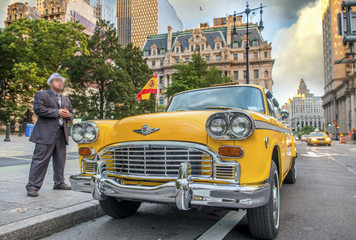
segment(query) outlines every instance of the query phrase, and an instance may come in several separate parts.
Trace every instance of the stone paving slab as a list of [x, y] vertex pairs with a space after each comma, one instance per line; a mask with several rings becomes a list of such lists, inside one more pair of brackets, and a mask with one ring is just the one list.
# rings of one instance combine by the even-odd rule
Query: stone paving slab
[[[23, 137], [11, 136], [11, 142], [5, 142], [0, 138], [0, 239], [34, 239], [40, 237], [39, 232], [41, 232], [42, 236], [50, 234], [58, 230], [75, 225], [82, 221], [88, 220], [102, 214], [98, 209], [97, 200], [94, 204], [91, 194], [74, 192], [74, 191], [53, 190], [53, 173], [52, 164], [50, 163], [42, 189], [39, 192], [39, 197], [35, 198], [28, 197], [25, 187], [28, 179], [28, 175], [33, 151], [35, 144], [29, 142], [27, 137]], [[76, 143], [71, 140], [70, 144], [67, 149], [67, 160], [65, 170], [66, 181], [69, 185], [69, 176], [80, 172]], [[28, 231], [35, 233], [35, 235], [29, 235]], [[49, 226], [43, 224], [45, 223], [49, 224]]]

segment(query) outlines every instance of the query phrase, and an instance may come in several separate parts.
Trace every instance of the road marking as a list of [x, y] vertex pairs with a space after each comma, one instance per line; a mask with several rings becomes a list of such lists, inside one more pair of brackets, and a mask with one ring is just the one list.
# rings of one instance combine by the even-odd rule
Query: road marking
[[356, 175], [356, 172], [347, 166], [343, 163], [339, 161], [334, 158], [329, 156], [328, 158], [343, 166], [344, 167], [349, 171], [355, 175]]
[[244, 216], [245, 216], [246, 212], [245, 210], [241, 210], [237, 211], [230, 211], [214, 225], [198, 238], [197, 240], [220, 240], [224, 238], [240, 221]]

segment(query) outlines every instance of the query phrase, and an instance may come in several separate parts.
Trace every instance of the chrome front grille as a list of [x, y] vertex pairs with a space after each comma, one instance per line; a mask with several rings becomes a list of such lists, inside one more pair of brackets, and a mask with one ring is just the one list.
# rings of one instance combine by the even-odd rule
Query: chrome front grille
[[123, 145], [108, 148], [101, 156], [101, 158], [105, 163], [101, 170], [120, 175], [151, 176], [168, 177], [177, 177], [179, 165], [183, 162], [189, 162], [191, 165], [191, 173], [193, 177], [212, 177], [212, 166], [213, 158], [210, 153], [204, 151], [198, 148], [181, 146], [174, 146], [174, 144], [167, 145], [161, 144]]
[[95, 161], [93, 160], [88, 160], [84, 159], [81, 161], [81, 165], [82, 173], [85, 174], [94, 174], [95, 170]]

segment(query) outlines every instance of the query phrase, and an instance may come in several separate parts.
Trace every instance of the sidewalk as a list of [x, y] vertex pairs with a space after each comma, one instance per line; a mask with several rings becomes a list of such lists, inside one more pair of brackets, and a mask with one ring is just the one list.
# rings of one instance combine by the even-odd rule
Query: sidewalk
[[[42, 188], [39, 192], [39, 197], [35, 198], [27, 197], [25, 186], [27, 182], [29, 169], [32, 155], [34, 147], [34, 143], [29, 142], [27, 137], [19, 137], [11, 135], [11, 142], [3, 142], [4, 135], [0, 135], [0, 235], [0, 239], [31, 239], [50, 234], [57, 231], [96, 217], [102, 214], [102, 213], [97, 201], [93, 201], [91, 194], [81, 193], [70, 191], [53, 190], [53, 174], [51, 162]], [[66, 182], [69, 183], [68, 177], [73, 174], [79, 173], [79, 165], [76, 144], [70, 139], [70, 144], [67, 149], [67, 159], [65, 171], [66, 175]]]

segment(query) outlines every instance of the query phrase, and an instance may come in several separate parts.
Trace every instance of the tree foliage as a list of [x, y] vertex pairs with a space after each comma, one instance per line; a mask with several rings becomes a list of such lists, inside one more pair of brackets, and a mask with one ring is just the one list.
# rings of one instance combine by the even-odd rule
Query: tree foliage
[[151, 76], [151, 71], [142, 57], [140, 50], [130, 44], [124, 48], [122, 48], [116, 35], [116, 30], [108, 22], [102, 21], [98, 21], [93, 36], [89, 37], [88, 42], [88, 48], [89, 54], [72, 57], [70, 60], [66, 61], [64, 65], [70, 78], [70, 86], [73, 91], [69, 96], [76, 110], [76, 115], [85, 119], [97, 119], [120, 118], [137, 114], [143, 113], [145, 109], [152, 112], [154, 108], [154, 102], [137, 103], [136, 96]]
[[82, 31], [84, 27], [75, 22], [70, 22], [63, 24], [55, 21], [51, 22], [42, 20], [36, 20], [22, 19], [14, 22], [8, 27], [0, 32], [1, 57], [0, 58], [0, 78], [2, 89], [0, 109], [1, 115], [0, 120], [7, 121], [11, 118], [15, 118], [23, 114], [26, 109], [31, 105], [30, 101], [34, 95], [35, 92], [45, 87], [47, 78], [55, 72], [65, 73], [61, 66], [62, 62], [71, 57], [77, 52], [81, 51], [86, 54], [87, 36]]
[[179, 63], [174, 67], [177, 71], [172, 77], [172, 83], [167, 87], [166, 92], [167, 97], [171, 97], [177, 93], [188, 90], [206, 87], [208, 87], [214, 84], [225, 83], [230, 80], [228, 77], [222, 76], [221, 72], [214, 66], [209, 67], [206, 61], [204, 60], [199, 52], [197, 52], [192, 55], [192, 61], [185, 63]]

